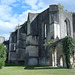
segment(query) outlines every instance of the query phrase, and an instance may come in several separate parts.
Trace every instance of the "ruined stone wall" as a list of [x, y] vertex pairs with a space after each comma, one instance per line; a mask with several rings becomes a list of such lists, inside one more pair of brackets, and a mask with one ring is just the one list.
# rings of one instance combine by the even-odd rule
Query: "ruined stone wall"
[[63, 51], [62, 42], [60, 39], [60, 41], [56, 41], [53, 45], [52, 47], [51, 45], [50, 52], [50, 65], [56, 67], [62, 67], [66, 68], [66, 60], [64, 59], [66, 59], [64, 54], [63, 53], [62, 49]]
[[23, 25], [19, 26], [18, 25], [18, 29], [16, 31], [11, 33], [9, 41], [9, 57], [8, 61], [11, 62], [15, 63], [24, 64], [25, 56], [26, 40], [26, 34], [27, 30], [26, 32], [27, 26], [25, 22]]
[[21, 63], [24, 64], [25, 56], [26, 43], [26, 33], [20, 32], [23, 30], [19, 29], [18, 28], [17, 37], [17, 48], [16, 52], [17, 58], [17, 63]]
[[[50, 40], [51, 39], [47, 39], [49, 35], [50, 29], [49, 25], [50, 27], [49, 22], [49, 9], [46, 9], [46, 10], [39, 14], [37, 18], [38, 18], [37, 23], [38, 21], [38, 29], [39, 41], [38, 40], [39, 46], [39, 65], [49, 65], [49, 59], [48, 48], [43, 46], [46, 42]], [[45, 31], [46, 29], [46, 33]]]
[[[73, 38], [73, 29], [72, 16], [73, 13], [67, 11], [62, 9], [60, 9], [59, 12], [59, 19], [60, 31], [60, 38], [66, 37], [65, 36], [65, 22], [66, 20], [67, 22], [67, 28], [68, 32], [67, 30], [68, 35], [72, 36]], [[67, 21], [67, 20], [68, 20], [69, 21]]]
[[[53, 44], [50, 48], [50, 66], [58, 67], [62, 67], [67, 68], [66, 62], [66, 58], [63, 52], [63, 49], [62, 40], [63, 39], [59, 40], [54, 43]], [[70, 56], [70, 61], [71, 63], [70, 68], [75, 68], [75, 53], [74, 56]]]
[[17, 36], [17, 31], [13, 32], [12, 32], [9, 39], [9, 51], [8, 58], [8, 62], [12, 62], [15, 63], [16, 61], [16, 51], [15, 46], [17, 42], [17, 38], [16, 34]]
[[[70, 20], [70, 27], [68, 26], [68, 30], [70, 28], [71, 31], [69, 33], [70, 35], [73, 36], [73, 30], [72, 29], [73, 27], [72, 27], [72, 13], [65, 11], [63, 9], [61, 10], [58, 8], [58, 5], [51, 5], [49, 8], [42, 12], [38, 14], [34, 14], [34, 13], [29, 13], [29, 16], [28, 16], [28, 21], [27, 21], [27, 39], [26, 39], [26, 52], [27, 52], [27, 56], [28, 56], [27, 58], [29, 59], [28, 62], [31, 62], [31, 61], [29, 61], [29, 60], [34, 60], [35, 61], [34, 59], [35, 59], [35, 57], [36, 57], [36, 60], [39, 60], [37, 61], [39, 65], [49, 65], [50, 64], [50, 60], [49, 59], [50, 59], [49, 50], [51, 49], [47, 46], [45, 47], [42, 45], [45, 44], [47, 41], [55, 40], [55, 39], [59, 39], [65, 37], [65, 25], [64, 25], [64, 22], [66, 20], [67, 17]], [[37, 50], [35, 52], [37, 52], [37, 54], [36, 55], [38, 55], [38, 57], [35, 56], [33, 57], [33, 55], [30, 56], [30, 52], [34, 53], [34, 51], [33, 50]], [[46, 26], [46, 31], [45, 31], [45, 26]], [[30, 50], [31, 48], [32, 50]], [[32, 65], [29, 63], [30, 65]], [[46, 34], [46, 37], [45, 34]], [[34, 59], [31, 58], [34, 58]], [[45, 33], [45, 32], [47, 32]], [[38, 41], [36, 42], [36, 41]], [[32, 47], [34, 47], [32, 48]], [[34, 63], [35, 64], [35, 62]], [[37, 43], [38, 43], [38, 44]], [[34, 54], [35, 55], [35, 54]]]
[[[55, 63], [52, 63], [52, 54], [56, 54], [56, 52], [52, 53], [52, 51], [50, 54], [50, 50], [51, 50], [49, 46], [42, 46], [48, 41], [64, 38], [62, 37], [65, 37], [65, 23], [64, 25], [65, 20], [66, 20], [68, 24], [67, 25], [68, 35], [69, 35], [73, 36], [73, 32], [74, 28], [73, 30], [74, 22], [74, 15], [73, 18], [73, 27], [72, 24], [72, 13], [59, 8], [58, 5], [50, 5], [49, 8], [44, 11], [40, 13], [30, 13], [28, 14], [28, 18], [27, 22], [26, 22], [22, 25], [20, 25], [18, 29], [15, 32], [11, 33], [9, 41], [9, 61], [15, 62], [14, 61], [17, 63], [28, 65], [51, 65]], [[59, 61], [60, 63], [59, 59], [61, 58], [58, 57], [63, 56], [62, 49], [62, 48], [59, 43], [58, 46], [56, 48], [57, 52], [58, 50], [57, 55], [58, 59], [57, 60], [57, 65], [56, 64], [54, 65], [59, 66], [60, 65]], [[62, 61], [60, 62], [63, 63]], [[62, 60], [62, 58], [60, 59]], [[61, 65], [62, 67], [62, 64]]]
[[25, 59], [25, 55], [26, 43], [26, 37], [27, 29], [26, 31], [27, 27], [27, 22], [24, 23], [24, 24], [18, 27], [17, 32], [17, 36], [16, 34], [17, 38], [17, 41], [16, 46], [17, 44], [16, 51], [16, 60], [18, 64], [24, 64]]
[[[38, 14], [31, 13], [30, 12], [28, 16], [27, 27], [27, 31], [26, 44], [26, 58], [25, 62], [26, 60], [25, 64], [28, 65], [38, 65], [38, 42], [37, 29], [37, 20], [35, 20]], [[35, 26], [34, 27], [34, 25], [35, 25]]]
[[73, 36], [75, 39], [75, 13], [73, 13], [72, 17], [73, 21], [72, 19], [73, 25]]

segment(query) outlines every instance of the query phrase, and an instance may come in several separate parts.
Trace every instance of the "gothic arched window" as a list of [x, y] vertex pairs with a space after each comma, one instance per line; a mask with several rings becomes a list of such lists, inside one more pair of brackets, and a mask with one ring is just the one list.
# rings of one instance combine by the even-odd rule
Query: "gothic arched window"
[[66, 18], [65, 22], [64, 20], [65, 28], [65, 36], [70, 35], [71, 35], [71, 33], [70, 22], [68, 18]]
[[44, 21], [42, 24], [42, 35], [43, 39], [46, 39], [47, 33], [47, 26]]
[[67, 22], [65, 20], [65, 36], [67, 36]]
[[45, 33], [45, 39], [46, 37], [46, 31], [47, 33], [46, 28], [46, 23], [45, 25], [45, 31], [44, 29]]

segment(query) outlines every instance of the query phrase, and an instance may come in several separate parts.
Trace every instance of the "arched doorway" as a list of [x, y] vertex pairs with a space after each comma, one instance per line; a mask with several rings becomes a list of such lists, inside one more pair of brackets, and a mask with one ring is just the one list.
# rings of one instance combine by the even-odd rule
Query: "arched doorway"
[[63, 67], [63, 56], [60, 56], [60, 67]]

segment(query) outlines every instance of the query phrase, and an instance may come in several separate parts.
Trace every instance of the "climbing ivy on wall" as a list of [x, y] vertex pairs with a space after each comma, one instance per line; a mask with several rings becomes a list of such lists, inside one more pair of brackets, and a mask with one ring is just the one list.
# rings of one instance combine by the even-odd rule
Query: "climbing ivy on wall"
[[75, 47], [75, 39], [70, 36], [65, 36], [67, 37], [63, 38], [62, 42], [63, 48], [63, 52], [66, 58], [66, 62], [67, 68], [70, 68], [70, 55], [74, 55]]
[[55, 41], [54, 42], [53, 40], [49, 42], [48, 40], [47, 43], [46, 43], [42, 46], [47, 46], [47, 45], [51, 46]]

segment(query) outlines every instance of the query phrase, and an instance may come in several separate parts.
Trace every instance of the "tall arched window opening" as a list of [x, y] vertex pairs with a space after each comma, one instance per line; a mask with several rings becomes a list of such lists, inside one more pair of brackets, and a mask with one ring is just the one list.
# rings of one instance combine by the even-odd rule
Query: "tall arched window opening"
[[46, 23], [45, 25], [45, 31], [44, 29], [45, 33], [45, 39], [46, 37], [46, 31], [47, 33], [46, 28]]
[[65, 20], [65, 36], [67, 36], [67, 22]]
[[42, 24], [42, 36], [43, 40], [46, 39], [47, 35], [47, 26], [44, 21]]
[[71, 31], [70, 22], [68, 18], [66, 18], [65, 22], [64, 20], [65, 30], [65, 36], [71, 35]]

